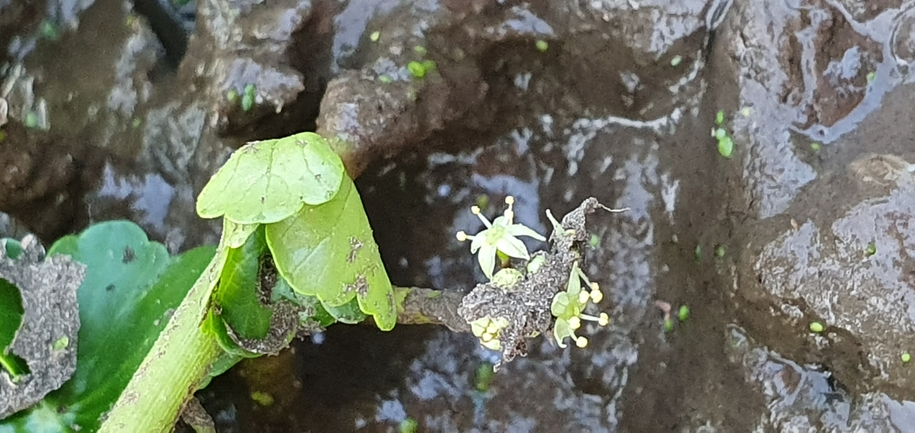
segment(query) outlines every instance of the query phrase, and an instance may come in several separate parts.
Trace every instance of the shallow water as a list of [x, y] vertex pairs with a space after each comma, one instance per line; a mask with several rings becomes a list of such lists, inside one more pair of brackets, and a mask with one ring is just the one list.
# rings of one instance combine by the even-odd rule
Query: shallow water
[[[737, 2], [709, 40], [703, 2], [513, 2], [500, 8], [481, 2], [281, 2], [240, 17], [225, 15], [222, 3], [202, 2], [198, 32], [180, 69], [169, 69], [154, 33], [119, 0], [99, 0], [62, 9], [61, 23], [80, 23], [55, 41], [38, 38], [38, 16], [17, 27], [0, 19], [0, 30], [13, 32], [3, 70], [8, 81], [18, 58], [22, 75], [9, 95], [15, 120], [47, 106], [48, 137], [31, 130], [26, 143], [5, 150], [11, 155], [44, 145], [80, 154], [79, 183], [63, 199], [74, 210], [30, 227], [28, 214], [59, 206], [52, 187], [15, 208], [0, 206], [45, 238], [81, 229], [88, 221], [131, 218], [174, 251], [217, 240], [218, 227], [193, 215], [194, 195], [232, 149], [244, 141], [329, 124], [317, 116], [317, 102], [331, 79], [358, 69], [358, 75], [392, 74], [392, 86], [362, 79], [351, 90], [403, 102], [400, 88], [417, 92], [398, 117], [381, 113], [376, 124], [350, 124], [346, 132], [370, 145], [397, 143], [398, 151], [375, 151], [357, 182], [393, 283], [465, 291], [484, 278], [456, 231], [476, 232], [483, 225], [468, 210], [478, 204], [488, 216], [498, 213], [507, 194], [516, 197], [516, 220], [545, 233], [545, 208], [561, 215], [589, 196], [629, 212], [598, 215], [585, 270], [609, 295], [602, 305], [614, 322], [609, 328], [586, 327], [590, 347], [561, 349], [540, 338], [527, 357], [508, 363], [482, 391], [478, 374], [496, 359], [470, 337], [435, 328], [402, 327], [390, 333], [341, 325], [299, 343], [282, 355], [244, 363], [198, 394], [223, 431], [394, 431], [407, 417], [419, 422], [419, 431], [907, 431], [915, 420], [908, 369], [896, 361], [900, 351], [915, 347], [912, 300], [907, 164], [873, 165], [868, 154], [890, 155], [915, 163], [909, 63], [915, 60], [915, 16], [911, 2]], [[435, 61], [443, 79], [418, 88], [399, 67], [421, 45]], [[225, 92], [250, 82], [262, 89], [254, 111], [244, 112], [224, 101]], [[733, 156], [723, 158], [709, 134], [719, 109], [736, 144]], [[691, 316], [666, 333], [657, 301], [690, 306]], [[855, 253], [872, 241], [880, 253], [859, 267]], [[830, 331], [820, 336], [806, 331], [810, 320], [826, 321]], [[273, 395], [274, 405], [261, 407], [250, 398], [255, 391]], [[354, 120], [373, 100], [348, 107]], [[545, 52], [535, 49], [536, 40], [549, 42]], [[848, 280], [872, 286], [849, 288]], [[0, 13], [14, 11], [0, 0]]]

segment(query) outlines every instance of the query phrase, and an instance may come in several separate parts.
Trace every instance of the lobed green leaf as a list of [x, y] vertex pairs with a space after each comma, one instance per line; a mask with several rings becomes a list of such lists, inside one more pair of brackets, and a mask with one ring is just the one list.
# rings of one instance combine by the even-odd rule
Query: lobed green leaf
[[295, 215], [283, 221], [266, 225], [266, 239], [279, 272], [296, 292], [303, 295], [316, 296], [325, 307], [341, 306], [356, 298], [361, 311], [372, 316], [381, 330], [391, 330], [396, 322], [396, 309], [393, 290], [383, 265], [358, 193], [352, 181], [345, 177], [336, 196], [327, 203], [316, 206], [307, 205]]
[[222, 216], [238, 224], [266, 224], [278, 222], [292, 216], [306, 204], [317, 205], [327, 202], [336, 195], [344, 175], [344, 167], [342, 161], [333, 151], [323, 137], [314, 133], [306, 132], [283, 138], [252, 142], [237, 150], [210, 180], [200, 193], [197, 202], [197, 213], [204, 218], [214, 218]]

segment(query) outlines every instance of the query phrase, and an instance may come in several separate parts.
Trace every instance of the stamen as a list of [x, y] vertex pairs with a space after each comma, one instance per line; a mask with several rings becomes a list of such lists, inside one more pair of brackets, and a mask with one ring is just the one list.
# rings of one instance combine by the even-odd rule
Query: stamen
[[580, 328], [581, 326], [581, 321], [579, 317], [574, 316], [568, 319], [569, 326], [572, 330], [576, 330]]
[[456, 233], [456, 237], [458, 241], [463, 242], [469, 240], [467, 239], [472, 239], [472, 237], [467, 235], [464, 231], [460, 231]]
[[510, 225], [513, 221], [514, 211], [513, 213], [514, 196], [506, 196], [505, 201], [507, 205], [507, 209], [504, 211], [504, 215]]
[[585, 291], [581, 291], [579, 294], [579, 303], [583, 304], [587, 303], [590, 299], [590, 297], [589, 293]]
[[574, 341], [576, 342], [576, 346], [580, 348], [584, 348], [588, 346], [588, 342], [587, 338], [580, 336]]
[[591, 301], [596, 304], [601, 302], [604, 296], [602, 292], [598, 289], [595, 288], [591, 293], [590, 296]]
[[483, 223], [486, 228], [491, 228], [492, 226], [489, 220], [483, 215], [482, 216], [481, 209], [477, 206], [472, 206], [471, 208], [471, 212], [476, 215], [478, 216], [478, 217]]
[[581, 314], [579, 317], [584, 320], [596, 322], [601, 326], [606, 326], [609, 322], [609, 315], [606, 313], [601, 313], [599, 317], [597, 317], [585, 314]]

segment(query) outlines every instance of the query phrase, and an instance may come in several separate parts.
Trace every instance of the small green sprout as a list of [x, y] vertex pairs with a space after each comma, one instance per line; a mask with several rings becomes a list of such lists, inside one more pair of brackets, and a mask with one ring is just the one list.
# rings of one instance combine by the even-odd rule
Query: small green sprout
[[400, 424], [398, 429], [399, 433], [416, 433], [418, 428], [418, 423], [415, 419], [407, 417]]
[[132, 119], [131, 125], [133, 129], [139, 129], [142, 125], [142, 120], [139, 118], [136, 117]]
[[421, 63], [427, 73], [429, 73], [435, 70], [436, 70], [436, 65], [434, 61], [427, 59], [428, 60], [423, 60]]
[[597, 249], [597, 248], [600, 244], [600, 238], [599, 236], [595, 234], [591, 234], [589, 241], [589, 245], [591, 249]]
[[482, 346], [495, 351], [501, 351], [502, 347], [499, 338], [501, 331], [508, 327], [510, 324], [508, 320], [501, 317], [494, 319], [487, 317], [483, 317], [470, 323], [473, 334], [479, 338]]
[[494, 375], [493, 364], [486, 362], [482, 362], [477, 368], [475, 372], [475, 377], [474, 386], [477, 391], [484, 392], [488, 391]]
[[908, 352], [903, 352], [901, 355], [901, 359], [903, 363], [909, 363], [911, 360], [911, 354]]
[[876, 254], [877, 250], [875, 242], [871, 241], [867, 246], [866, 251], [866, 253], [868, 257], [872, 256]]
[[379, 76], [378, 79], [381, 83], [386, 83], [384, 84], [390, 83], [393, 81], [392, 77], [388, 75], [384, 74]]
[[[597, 317], [583, 313], [589, 303], [598, 304], [603, 298], [603, 294], [600, 290], [598, 284], [591, 282], [579, 267], [577, 261], [573, 263], [566, 290], [555, 294], [551, 304], [551, 312], [556, 318], [553, 330], [555, 339], [558, 345], [563, 348], [567, 347], [564, 340], [567, 336], [575, 342], [577, 347], [584, 348], [589, 344], [586, 337], [575, 335], [575, 331], [580, 328], [583, 320], [597, 322], [601, 326], [607, 326], [609, 322], [609, 315], [603, 312]], [[583, 280], [590, 291], [581, 289]]]
[[664, 324], [663, 324], [665, 332], [672, 332], [674, 329], [674, 322], [671, 318], [667, 317], [664, 320]]
[[260, 391], [255, 391], [251, 393], [251, 399], [256, 403], [264, 407], [268, 407], [274, 404], [275, 401], [273, 396], [268, 393]]
[[703, 254], [702, 247], [701, 245], [697, 245], [694, 251], [695, 257], [695, 259], [697, 263], [701, 262]]
[[688, 306], [686, 305], [683, 305], [679, 308], [677, 316], [678, 318], [681, 322], [688, 320], [690, 314], [690, 310]]
[[407, 64], [408, 71], [416, 78], [422, 78], [426, 76], [427, 71], [425, 67], [422, 62], [416, 61], [412, 61]]
[[719, 125], [723, 125], [723, 124], [725, 120], [725, 113], [723, 110], [719, 110], [716, 114], [716, 124]]
[[819, 322], [815, 321], [810, 323], [809, 328], [811, 332], [816, 333], [820, 333], [824, 332], [825, 328], [823, 324]]
[[241, 105], [244, 112], [248, 112], [253, 106], [255, 102], [256, 92], [256, 86], [253, 84], [247, 84], [244, 89]]
[[235, 104], [239, 97], [239, 94], [237, 90], [233, 89], [231, 89], [226, 93], [226, 97], [227, 101], [231, 104]]
[[471, 247], [471, 254], [478, 254], [478, 261], [484, 273], [489, 279], [493, 279], [493, 270], [496, 265], [496, 256], [499, 251], [511, 257], [530, 261], [530, 255], [525, 245], [518, 237], [525, 236], [541, 241], [546, 241], [545, 237], [524, 225], [513, 223], [514, 214], [513, 209], [514, 197], [508, 196], [505, 200], [507, 207], [502, 216], [497, 217], [492, 223], [481, 213], [479, 206], [474, 206], [470, 209], [483, 223], [486, 229], [475, 235], [469, 235], [462, 231], [457, 232], [456, 237], [460, 241], [472, 240]]
[[535, 43], [535, 47], [540, 53], [545, 52], [549, 49], [549, 45], [547, 41], [543, 40], [537, 40]]
[[427, 54], [427, 51], [425, 47], [421, 46], [415, 46], [413, 49], [415, 53], [420, 54], [418, 55], [423, 56]]
[[26, 114], [25, 127], [34, 129], [39, 127], [39, 117], [37, 113], [31, 111]]
[[69, 344], [69, 338], [65, 336], [63, 336], [55, 341], [52, 346], [53, 351], [58, 351], [63, 349], [67, 347]]
[[380, 31], [375, 31], [370, 34], [370, 41], [375, 42], [377, 42], [380, 38], [381, 34]]
[[724, 257], [726, 252], [724, 246], [722, 245], [717, 245], [714, 252], [714, 256], [719, 259], [723, 258]]
[[671, 64], [672, 67], [675, 67], [679, 65], [682, 61], [682, 56], [678, 55], [675, 55], [671, 60], [670, 64]]
[[481, 194], [477, 196], [475, 203], [478, 207], [482, 209], [486, 209], [489, 203], [489, 196], [485, 194]]
[[722, 128], [713, 128], [711, 134], [718, 142], [718, 150], [721, 155], [727, 158], [731, 157], [733, 150], [733, 142], [731, 138], [728, 134], [726, 130]]
[[817, 142], [814, 142], [810, 144], [811, 151], [818, 152], [821, 150], [821, 144]]
[[868, 73], [866, 77], [868, 83], [872, 83], [875, 79], [876, 77], [876, 73], [877, 72], [873, 71], [869, 73]]
[[53, 22], [48, 20], [44, 20], [40, 26], [40, 30], [41, 36], [49, 40], [55, 41], [59, 39], [60, 34], [59, 33], [58, 26]]
[[752, 113], [752, 111], [750, 107], [745, 107], [741, 110], [741, 114], [745, 117], [750, 117]]

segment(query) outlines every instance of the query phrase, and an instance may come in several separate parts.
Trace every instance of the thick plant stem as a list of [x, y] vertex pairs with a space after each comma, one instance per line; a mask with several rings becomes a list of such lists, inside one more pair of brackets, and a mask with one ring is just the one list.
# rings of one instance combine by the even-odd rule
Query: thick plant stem
[[170, 432], [180, 414], [186, 400], [198, 387], [207, 376], [211, 364], [223, 353], [215, 338], [205, 333], [201, 326], [209, 305], [210, 298], [226, 259], [225, 247], [220, 245], [214, 258], [177, 309], [139, 368], [101, 426], [100, 432]]
[[443, 291], [425, 288], [411, 287], [394, 287], [396, 297], [398, 304], [398, 314], [397, 323], [401, 325], [418, 324], [418, 325], [427, 324], [443, 325], [456, 332], [471, 332], [470, 325], [461, 318], [457, 311], [463, 297], [463, 293], [457, 290]]

